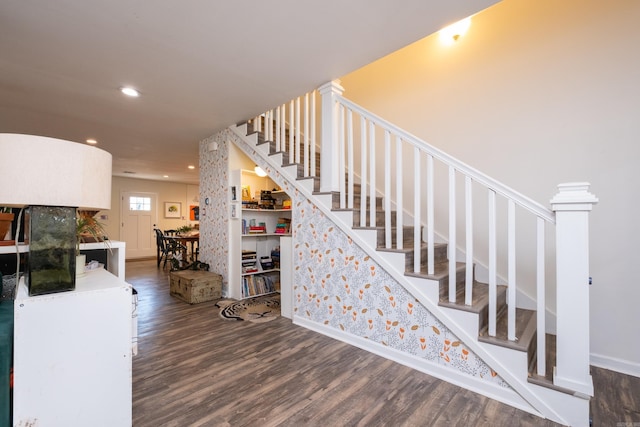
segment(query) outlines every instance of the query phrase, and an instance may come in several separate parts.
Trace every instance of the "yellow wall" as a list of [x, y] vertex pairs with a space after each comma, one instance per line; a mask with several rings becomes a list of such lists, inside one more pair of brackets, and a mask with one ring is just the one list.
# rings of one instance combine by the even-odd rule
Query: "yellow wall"
[[473, 17], [469, 32], [455, 44], [446, 47], [433, 35], [342, 78], [346, 97], [422, 139], [547, 206], [560, 182], [587, 181], [592, 184], [591, 191], [601, 200], [591, 214], [591, 332], [592, 361], [640, 375], [640, 340], [636, 340], [640, 289], [635, 283], [640, 274], [639, 252], [640, 224], [636, 217], [639, 208], [640, 170], [635, 163], [640, 157], [640, 121], [637, 116], [640, 109], [640, 56], [637, 52], [640, 44], [640, 0], [504, 0]]

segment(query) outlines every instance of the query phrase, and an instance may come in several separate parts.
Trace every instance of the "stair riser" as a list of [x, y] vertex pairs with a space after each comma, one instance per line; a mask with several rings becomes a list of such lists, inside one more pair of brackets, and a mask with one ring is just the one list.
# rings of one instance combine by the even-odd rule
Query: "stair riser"
[[[403, 229], [403, 240], [402, 238], [403, 248], [412, 247], [414, 243], [414, 226], [404, 226]], [[377, 231], [377, 243], [378, 247], [384, 247], [386, 244], [386, 231], [383, 227]], [[392, 247], [395, 248], [397, 247], [397, 227], [393, 227], [391, 235], [392, 239]]]
[[[447, 262], [447, 245], [435, 245], [434, 248], [434, 264], [441, 264]], [[428, 251], [425, 243], [425, 247], [422, 248], [420, 253], [421, 259], [420, 258], [421, 264], [421, 271], [425, 274], [427, 273]], [[406, 271], [413, 271], [414, 261], [414, 252], [413, 251], [406, 253], [405, 263]], [[408, 245], [404, 248], [410, 249], [412, 245]]]
[[[360, 222], [360, 216], [361, 212], [358, 208], [357, 210], [353, 210], [354, 220], [354, 227], [371, 227], [370, 220], [370, 214], [367, 209], [366, 216], [366, 223], [362, 226]], [[376, 227], [385, 227], [385, 218], [384, 211], [377, 211], [375, 221], [376, 219]], [[391, 217], [391, 226], [394, 227], [396, 226], [396, 217], [395, 212], [392, 212]]]

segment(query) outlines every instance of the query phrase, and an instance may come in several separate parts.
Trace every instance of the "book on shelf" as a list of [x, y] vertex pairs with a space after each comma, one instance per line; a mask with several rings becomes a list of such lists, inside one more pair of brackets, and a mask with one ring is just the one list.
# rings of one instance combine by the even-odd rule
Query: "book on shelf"
[[243, 293], [244, 297], [276, 292], [279, 286], [279, 282], [271, 275], [256, 275], [254, 276], [249, 276], [243, 277]]
[[291, 220], [288, 218], [278, 218], [278, 221], [274, 232], [277, 234], [286, 234], [290, 233], [290, 228]]
[[274, 264], [273, 261], [270, 256], [262, 256], [260, 259], [260, 264], [263, 270], [269, 270], [274, 268]]
[[255, 260], [257, 255], [256, 251], [248, 250], [242, 250], [242, 260], [251, 259]]

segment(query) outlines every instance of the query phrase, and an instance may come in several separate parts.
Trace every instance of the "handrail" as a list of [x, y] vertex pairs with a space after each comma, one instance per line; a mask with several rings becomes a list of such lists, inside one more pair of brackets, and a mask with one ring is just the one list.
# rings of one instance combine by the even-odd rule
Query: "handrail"
[[422, 149], [440, 160], [444, 163], [453, 167], [465, 175], [470, 177], [475, 181], [513, 201], [523, 208], [528, 210], [537, 216], [552, 224], [555, 224], [555, 215], [550, 209], [492, 178], [437, 148], [425, 142], [417, 137], [374, 114], [364, 109], [346, 98], [339, 96], [339, 102], [349, 108], [357, 112], [368, 119], [400, 136], [406, 141]]

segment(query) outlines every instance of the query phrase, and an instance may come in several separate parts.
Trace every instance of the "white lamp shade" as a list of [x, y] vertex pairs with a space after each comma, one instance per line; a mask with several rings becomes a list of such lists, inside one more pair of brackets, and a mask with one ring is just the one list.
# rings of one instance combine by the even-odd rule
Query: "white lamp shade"
[[85, 209], [111, 209], [112, 154], [98, 148], [69, 141], [46, 137], [20, 134], [0, 134], [0, 200], [0, 206], [12, 206], [17, 207], [29, 205], [60, 206], [77, 207]]

